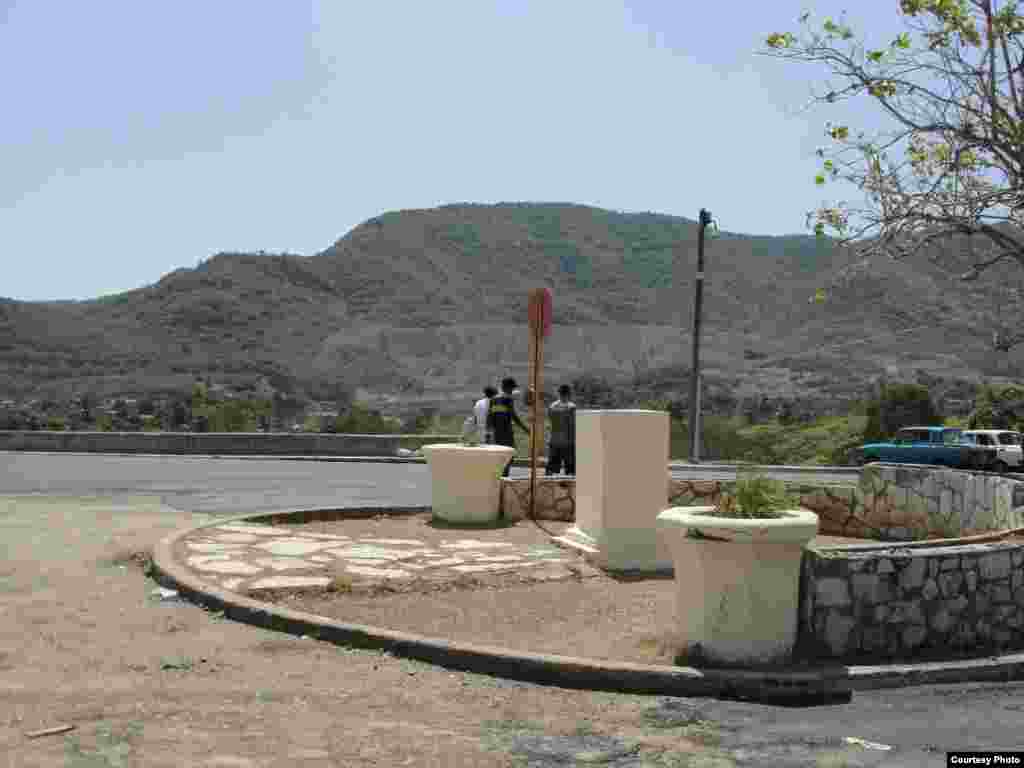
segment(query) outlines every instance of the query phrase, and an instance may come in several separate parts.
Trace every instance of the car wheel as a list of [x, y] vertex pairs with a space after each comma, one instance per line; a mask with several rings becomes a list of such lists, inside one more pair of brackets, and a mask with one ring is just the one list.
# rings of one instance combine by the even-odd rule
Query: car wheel
[[1009, 468], [1005, 462], [1001, 460], [996, 460], [992, 465], [991, 471], [998, 473], [1004, 473], [1008, 472]]

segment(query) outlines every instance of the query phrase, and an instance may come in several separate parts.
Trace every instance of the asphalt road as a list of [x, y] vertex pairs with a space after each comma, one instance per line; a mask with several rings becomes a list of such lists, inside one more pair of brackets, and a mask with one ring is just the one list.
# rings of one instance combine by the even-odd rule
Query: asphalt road
[[[1024, 682], [1013, 683], [918, 687], [855, 694], [851, 702], [818, 707], [788, 708], [737, 702], [667, 698], [658, 705], [667, 723], [700, 720], [718, 723], [721, 752], [729, 760], [718, 765], [821, 765], [811, 755], [829, 747], [837, 751], [835, 766], [944, 766], [946, 750], [1024, 749]], [[154, 494], [162, 497], [165, 504], [186, 511], [229, 514], [247, 511], [317, 506], [368, 505], [416, 505], [429, 503], [429, 479], [425, 465], [338, 463], [156, 457], [73, 456], [0, 453], [0, 494], [97, 495]], [[889, 750], [846, 744], [847, 736], [889, 746]]]
[[396, 506], [430, 505], [429, 475], [426, 465], [229, 459], [171, 456], [127, 457], [123, 456], [39, 454], [0, 452], [0, 494], [102, 495], [147, 493], [160, 496], [167, 506], [195, 512], [224, 514], [308, 507], [323, 507], [364, 504], [368, 506], [392, 504]]
[[[270, 459], [242, 459], [171, 456], [131, 456], [0, 452], [0, 494], [43, 493], [61, 495], [149, 493], [161, 496], [167, 505], [180, 509], [208, 513], [258, 511], [304, 507], [327, 507], [340, 504], [393, 505], [427, 505], [431, 502], [428, 468], [422, 463], [383, 464], [328, 461], [297, 461]], [[780, 479], [825, 483], [850, 482], [855, 478], [849, 471], [836, 472], [777, 468], [769, 474]], [[724, 481], [735, 477], [735, 468], [727, 465], [697, 465], [672, 464], [673, 477]], [[513, 469], [512, 476], [529, 476], [525, 467]]]

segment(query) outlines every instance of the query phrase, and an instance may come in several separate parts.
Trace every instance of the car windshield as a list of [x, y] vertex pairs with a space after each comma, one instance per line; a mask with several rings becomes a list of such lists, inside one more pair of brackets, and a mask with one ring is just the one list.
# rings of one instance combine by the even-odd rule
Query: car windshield
[[963, 435], [966, 441], [969, 437], [972, 441], [982, 445], [993, 445], [993, 438], [987, 434], [979, 433], [974, 435]]
[[999, 443], [1003, 445], [1021, 445], [1021, 434], [1014, 432], [1000, 432], [998, 436]]
[[962, 434], [960, 437], [960, 442], [965, 443], [971, 444], [975, 444], [980, 441], [983, 436], [971, 434]]

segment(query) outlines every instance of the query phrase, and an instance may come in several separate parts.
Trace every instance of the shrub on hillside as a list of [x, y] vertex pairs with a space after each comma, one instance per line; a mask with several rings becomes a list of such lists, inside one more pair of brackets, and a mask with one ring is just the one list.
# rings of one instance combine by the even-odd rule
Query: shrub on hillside
[[424, 434], [429, 433], [435, 428], [437, 419], [438, 411], [437, 407], [423, 407], [417, 412], [409, 416], [402, 422], [401, 431], [406, 434]]
[[1010, 385], [995, 387], [986, 383], [979, 387], [975, 401], [975, 406], [967, 420], [968, 427], [974, 429], [980, 428], [1017, 429], [1024, 423], [1024, 388], [1017, 385]]
[[349, 409], [347, 413], [336, 418], [334, 424], [335, 431], [339, 433], [360, 434], [396, 434], [400, 432], [401, 425], [393, 420], [385, 417], [377, 410], [372, 410], [360, 403], [354, 403]]
[[887, 385], [884, 389], [880, 398], [869, 403], [867, 407], [868, 420], [864, 433], [865, 440], [870, 442], [888, 438], [901, 428], [911, 426], [935, 426], [943, 424], [943, 417], [933, 401], [927, 388], [918, 384], [903, 383]]
[[630, 404], [630, 393], [622, 391], [612, 386], [607, 379], [589, 374], [585, 374], [573, 380], [570, 385], [572, 389], [572, 398], [578, 408], [620, 408]]

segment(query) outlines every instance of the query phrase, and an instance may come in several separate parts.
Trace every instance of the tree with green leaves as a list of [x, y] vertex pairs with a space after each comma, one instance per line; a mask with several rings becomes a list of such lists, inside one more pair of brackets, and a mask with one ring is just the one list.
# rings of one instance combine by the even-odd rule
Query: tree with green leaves
[[814, 21], [808, 13], [800, 16], [801, 32], [776, 32], [766, 39], [767, 55], [826, 68], [832, 79], [813, 96], [813, 103], [828, 105], [865, 98], [888, 120], [888, 126], [878, 131], [860, 130], [858, 126], [826, 122], [827, 145], [817, 151], [822, 163], [815, 180], [820, 186], [832, 181], [848, 182], [866, 193], [863, 204], [827, 203], [808, 214], [808, 223], [820, 235], [831, 234], [866, 255], [879, 252], [898, 258], [956, 236], [967, 236], [978, 258], [962, 279], [975, 279], [983, 269], [1006, 259], [1024, 264], [1024, 30], [1016, 0], [897, 0], [905, 28], [877, 46], [861, 39], [843, 19]]

